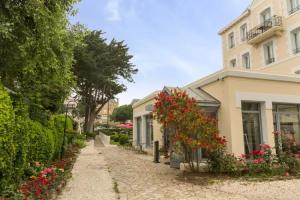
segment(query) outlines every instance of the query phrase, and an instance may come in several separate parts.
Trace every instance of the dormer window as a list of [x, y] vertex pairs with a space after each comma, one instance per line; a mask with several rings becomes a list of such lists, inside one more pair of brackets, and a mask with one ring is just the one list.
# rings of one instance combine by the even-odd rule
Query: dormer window
[[275, 61], [274, 51], [273, 42], [270, 42], [266, 44], [265, 43], [264, 47], [265, 61], [266, 65], [276, 62]]
[[299, 9], [300, 11], [300, 0], [287, 0], [288, 2], [288, 8], [289, 14], [292, 14], [298, 11]]
[[229, 48], [234, 48], [235, 47], [235, 43], [234, 34], [233, 32], [229, 34], [228, 39], [228, 44]]
[[241, 26], [240, 29], [240, 33], [241, 41], [245, 41], [247, 38], [247, 24], [245, 24]]
[[294, 54], [296, 54], [300, 53], [300, 27], [291, 32], [292, 44], [292, 46]]
[[242, 63], [244, 68], [246, 69], [250, 69], [250, 53], [249, 52], [242, 55]]

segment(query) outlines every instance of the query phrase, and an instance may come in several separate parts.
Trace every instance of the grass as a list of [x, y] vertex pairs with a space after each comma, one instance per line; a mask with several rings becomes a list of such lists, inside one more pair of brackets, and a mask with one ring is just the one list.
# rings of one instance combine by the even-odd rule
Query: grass
[[117, 199], [120, 199], [120, 191], [119, 190], [117, 181], [113, 178], [113, 189], [117, 196]]

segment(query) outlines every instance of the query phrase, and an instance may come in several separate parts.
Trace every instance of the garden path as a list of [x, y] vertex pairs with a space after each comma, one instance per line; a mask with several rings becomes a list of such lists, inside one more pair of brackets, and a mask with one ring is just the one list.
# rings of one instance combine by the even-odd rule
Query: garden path
[[101, 150], [103, 146], [99, 141], [89, 141], [84, 149], [82, 149], [80, 155], [79, 155], [72, 171], [72, 178], [64, 189], [62, 193], [58, 198], [58, 200], [112, 200], [116, 199], [116, 195], [113, 189], [113, 182], [108, 170], [107, 164], [105, 160], [103, 155], [101, 154]]
[[240, 180], [231, 180], [206, 176], [185, 175], [178, 170], [172, 169], [169, 166], [162, 163], [158, 164], [153, 163], [152, 156], [137, 154], [132, 151], [114, 147], [106, 147], [101, 150], [109, 167], [110, 173], [115, 181], [118, 183], [118, 187], [120, 191], [120, 198], [126, 200], [200, 200], [204, 199], [221, 200], [235, 199], [240, 200], [250, 199], [253, 200], [263, 200], [267, 199], [278, 200], [291, 200], [300, 199], [300, 180], [269, 181], [267, 182], [248, 182]]

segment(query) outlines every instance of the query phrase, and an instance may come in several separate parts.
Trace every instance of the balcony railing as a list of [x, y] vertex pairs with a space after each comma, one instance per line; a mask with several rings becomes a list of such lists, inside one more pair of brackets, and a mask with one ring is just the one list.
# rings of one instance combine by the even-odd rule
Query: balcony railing
[[296, 54], [300, 53], [300, 47], [295, 49], [294, 50], [294, 54]]
[[275, 62], [275, 58], [270, 58], [266, 60], [266, 64], [270, 64]]
[[250, 30], [247, 34], [247, 38], [248, 42], [258, 37], [274, 27], [281, 27], [282, 25], [282, 18], [281, 16], [277, 16], [275, 15], [270, 19], [265, 21], [261, 24]]
[[300, 10], [300, 5], [298, 5], [295, 7], [290, 9], [289, 13], [290, 15]]

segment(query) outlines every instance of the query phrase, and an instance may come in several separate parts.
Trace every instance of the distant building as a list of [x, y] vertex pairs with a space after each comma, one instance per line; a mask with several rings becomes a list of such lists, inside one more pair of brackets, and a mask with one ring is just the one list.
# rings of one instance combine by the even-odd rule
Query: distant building
[[110, 121], [110, 117], [112, 114], [115, 108], [117, 108], [119, 105], [119, 100], [117, 99], [113, 99], [111, 100], [107, 103], [104, 106], [99, 113], [96, 120], [96, 123], [102, 123], [100, 124], [106, 123]]

